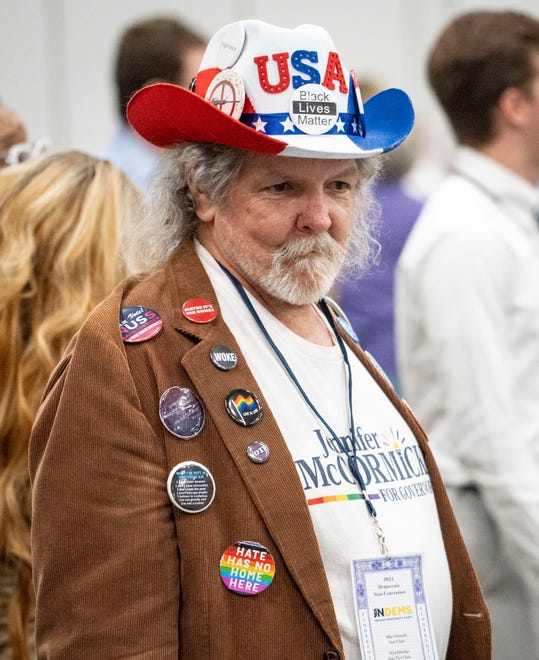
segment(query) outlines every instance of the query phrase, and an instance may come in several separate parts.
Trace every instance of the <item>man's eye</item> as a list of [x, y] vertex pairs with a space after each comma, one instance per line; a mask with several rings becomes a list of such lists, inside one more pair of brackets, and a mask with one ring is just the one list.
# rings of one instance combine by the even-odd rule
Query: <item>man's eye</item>
[[274, 184], [269, 187], [270, 190], [276, 192], [283, 192], [288, 189], [288, 184], [287, 182], [284, 182], [280, 183]]
[[335, 181], [333, 184], [334, 189], [338, 191], [345, 191], [350, 189], [350, 185], [348, 182], [342, 181]]

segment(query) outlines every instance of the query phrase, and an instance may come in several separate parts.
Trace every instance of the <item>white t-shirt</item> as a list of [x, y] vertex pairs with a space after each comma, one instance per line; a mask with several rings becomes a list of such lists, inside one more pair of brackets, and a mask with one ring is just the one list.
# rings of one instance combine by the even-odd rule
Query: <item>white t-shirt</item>
[[[351, 559], [380, 557], [381, 553], [374, 527], [363, 500], [357, 498], [359, 489], [349, 469], [346, 456], [305, 402], [264, 337], [230, 280], [207, 251], [197, 244], [197, 251], [216, 291], [224, 320], [234, 335], [290, 450], [303, 486], [326, 571], [347, 660], [356, 660], [361, 657], [355, 616], [351, 572]], [[449, 570], [430, 481], [421, 451], [410, 429], [357, 358], [347, 349], [352, 371], [353, 416], [358, 446], [357, 452], [359, 467], [392, 555], [422, 554], [425, 591], [430, 610], [439, 658], [445, 658], [452, 616], [452, 597]], [[291, 332], [250, 295], [252, 303], [273, 340], [283, 354], [310, 400], [335, 433], [347, 444], [351, 442], [347, 371], [339, 345], [323, 346], [312, 343]]]

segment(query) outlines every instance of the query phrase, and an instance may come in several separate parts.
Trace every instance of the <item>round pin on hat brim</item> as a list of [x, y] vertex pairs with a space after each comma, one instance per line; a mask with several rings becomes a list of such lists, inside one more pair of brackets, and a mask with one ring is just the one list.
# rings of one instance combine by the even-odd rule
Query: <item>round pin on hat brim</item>
[[133, 95], [127, 109], [127, 117], [134, 129], [145, 139], [156, 146], [168, 147], [185, 142], [210, 142], [261, 153], [314, 158], [360, 158], [374, 156], [391, 150], [400, 144], [410, 132], [414, 123], [414, 110], [408, 95], [400, 89], [388, 89], [372, 97], [364, 104], [366, 136], [286, 134], [283, 140], [279, 140], [256, 130], [229, 116], [198, 95], [184, 88], [167, 83], [157, 83], [144, 87]]

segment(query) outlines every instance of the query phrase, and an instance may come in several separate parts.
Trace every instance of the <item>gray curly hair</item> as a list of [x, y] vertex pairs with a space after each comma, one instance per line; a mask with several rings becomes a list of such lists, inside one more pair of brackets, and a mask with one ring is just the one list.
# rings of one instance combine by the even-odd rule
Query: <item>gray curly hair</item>
[[[212, 143], [185, 143], [171, 148], [163, 157], [159, 172], [145, 202], [132, 223], [125, 248], [127, 264], [131, 272], [147, 271], [157, 266], [168, 258], [182, 240], [195, 237], [199, 225], [193, 191], [203, 194], [214, 204], [221, 207], [227, 204], [230, 191], [240, 172], [248, 153], [242, 150]], [[371, 185], [378, 170], [378, 158], [356, 159], [361, 176], [361, 184], [358, 188], [353, 227], [348, 249], [347, 271], [357, 272], [365, 268], [372, 258], [378, 254], [379, 245], [375, 238], [375, 232], [378, 222], [378, 212], [372, 196]]]

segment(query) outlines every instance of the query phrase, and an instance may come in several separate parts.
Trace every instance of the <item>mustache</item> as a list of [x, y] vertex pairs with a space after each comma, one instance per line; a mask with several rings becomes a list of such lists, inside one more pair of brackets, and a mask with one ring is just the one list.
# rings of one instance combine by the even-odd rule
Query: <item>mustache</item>
[[339, 260], [345, 257], [345, 248], [334, 239], [327, 233], [314, 236], [309, 236], [293, 240], [286, 243], [276, 250], [273, 257], [274, 264], [277, 264], [302, 258], [312, 254], [325, 257], [331, 260], [335, 259]]

